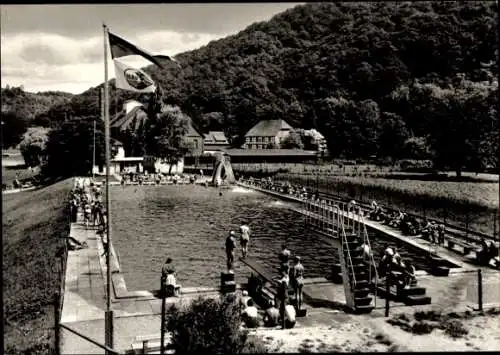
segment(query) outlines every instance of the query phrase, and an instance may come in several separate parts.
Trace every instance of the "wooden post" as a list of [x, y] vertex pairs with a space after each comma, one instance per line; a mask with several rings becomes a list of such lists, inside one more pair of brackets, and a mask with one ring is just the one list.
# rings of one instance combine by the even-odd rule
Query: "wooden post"
[[480, 269], [477, 270], [478, 274], [478, 307], [479, 311], [483, 311], [483, 298], [482, 279], [482, 270]]
[[[493, 240], [494, 238], [494, 241], [497, 236], [497, 228], [496, 230], [497, 222], [497, 216], [496, 212], [494, 212], [493, 219]], [[499, 239], [500, 241], [500, 238]]]
[[466, 234], [466, 239], [468, 236], [468, 234], [469, 230], [468, 232], [469, 222], [469, 208], [467, 205], [466, 210], [466, 228], [465, 226], [466, 232], [465, 230]]
[[59, 306], [60, 300], [60, 296], [58, 292], [55, 292], [53, 301], [54, 311], [54, 332], [55, 338], [54, 342], [55, 348], [55, 354], [58, 355], [60, 354], [60, 304]]
[[161, 287], [160, 289], [162, 302], [161, 305], [161, 337], [160, 342], [161, 340], [160, 349], [160, 355], [164, 355], [165, 351], [164, 343], [165, 341], [165, 320], [166, 322], [165, 316], [166, 300], [165, 279], [166, 275], [162, 272], [161, 281]]
[[390, 301], [390, 270], [388, 270], [386, 276], [386, 293], [385, 312], [385, 317], [389, 317]]

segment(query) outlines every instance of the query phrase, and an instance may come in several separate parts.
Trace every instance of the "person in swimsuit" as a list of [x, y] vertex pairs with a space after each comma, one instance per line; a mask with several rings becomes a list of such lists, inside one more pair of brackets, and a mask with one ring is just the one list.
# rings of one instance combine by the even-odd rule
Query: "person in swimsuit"
[[227, 268], [229, 273], [233, 273], [234, 254], [234, 250], [236, 246], [235, 244], [235, 240], [236, 232], [233, 231], [232, 230], [226, 240], [226, 248], [227, 264]]
[[240, 240], [242, 251], [242, 257], [245, 259], [248, 252], [248, 245], [250, 237], [250, 229], [247, 223], [243, 223], [240, 227], [240, 234], [241, 232]]
[[295, 259], [295, 264], [293, 268], [293, 279], [292, 277], [293, 282], [293, 286], [295, 295], [296, 295], [297, 309], [301, 309], [302, 302], [303, 296], [304, 274], [304, 268], [300, 261], [300, 257], [299, 256], [295, 256], [294, 261]]
[[286, 244], [282, 244], [282, 250], [280, 254], [279, 253], [280, 265], [280, 271], [286, 272], [287, 276], [288, 275], [289, 269], [289, 259], [291, 254], [290, 250], [287, 249]]

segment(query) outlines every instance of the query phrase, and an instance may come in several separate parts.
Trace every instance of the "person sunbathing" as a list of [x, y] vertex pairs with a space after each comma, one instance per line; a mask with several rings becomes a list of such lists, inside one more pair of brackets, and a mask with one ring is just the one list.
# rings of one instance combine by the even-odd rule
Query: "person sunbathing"
[[257, 308], [256, 308], [253, 300], [249, 299], [247, 302], [247, 307], [243, 310], [242, 315], [242, 319], [245, 325], [249, 328], [257, 328], [259, 325], [259, 317]]

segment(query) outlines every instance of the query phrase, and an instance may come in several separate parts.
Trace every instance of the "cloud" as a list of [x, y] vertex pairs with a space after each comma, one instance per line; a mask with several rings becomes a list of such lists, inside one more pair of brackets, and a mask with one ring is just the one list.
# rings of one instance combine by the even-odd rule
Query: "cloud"
[[[16, 86], [23, 85], [25, 90], [32, 91], [59, 90], [80, 93], [103, 82], [104, 78], [103, 59], [103, 37], [74, 38], [48, 33], [37, 34], [18, 34], [13, 36], [2, 34], [1, 49], [1, 74], [3, 85], [7, 84]], [[125, 39], [155, 54], [173, 55], [186, 51], [198, 48], [219, 37], [214, 35], [199, 33], [180, 33], [169, 31], [158, 31], [154, 32], [144, 32], [129, 36], [121, 35]], [[139, 56], [132, 56], [121, 59], [127, 64], [140, 67], [152, 64]], [[114, 67], [109, 59], [108, 64], [109, 78], [114, 77]]]
[[67, 35], [82, 38], [102, 34], [102, 21], [106, 22], [109, 27], [128, 35], [133, 34], [137, 29], [154, 31], [167, 30], [175, 32], [204, 33], [219, 35], [226, 33], [233, 33], [240, 30], [254, 22], [267, 20], [275, 14], [297, 5], [297, 3], [282, 3], [196, 4], [189, 4], [96, 4], [46, 5], [2, 5], [1, 11], [2, 15], [1, 28], [3, 33], [24, 33], [29, 32], [34, 34], [40, 31]]

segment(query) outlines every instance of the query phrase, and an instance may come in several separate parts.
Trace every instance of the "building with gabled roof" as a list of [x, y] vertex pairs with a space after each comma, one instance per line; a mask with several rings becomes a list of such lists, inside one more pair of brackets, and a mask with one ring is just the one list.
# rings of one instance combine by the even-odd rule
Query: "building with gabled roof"
[[226, 134], [222, 131], [209, 131], [208, 133], [204, 135], [204, 150], [207, 151], [219, 151], [229, 147], [230, 145], [229, 141], [225, 135]]
[[249, 149], [267, 149], [274, 146], [279, 146], [282, 140], [287, 136], [288, 136], [293, 129], [284, 119], [277, 119], [275, 120], [263, 120], [259, 122], [245, 134], [245, 142], [242, 148]]

